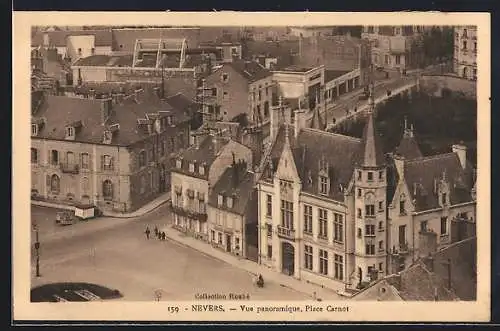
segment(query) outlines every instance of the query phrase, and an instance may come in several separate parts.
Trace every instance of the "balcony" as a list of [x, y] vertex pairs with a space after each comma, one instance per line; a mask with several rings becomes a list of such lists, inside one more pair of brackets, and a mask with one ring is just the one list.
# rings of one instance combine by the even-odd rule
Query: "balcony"
[[76, 174], [78, 174], [80, 169], [79, 165], [78, 164], [64, 163], [60, 163], [60, 168], [63, 173]]
[[172, 204], [171, 209], [173, 213], [183, 217], [187, 217], [188, 218], [197, 220], [201, 222], [206, 222], [207, 220], [207, 214], [205, 213], [200, 213], [200, 212], [187, 209], [173, 205]]
[[277, 233], [279, 237], [291, 240], [295, 240], [295, 230], [282, 226], [278, 225], [277, 228]]

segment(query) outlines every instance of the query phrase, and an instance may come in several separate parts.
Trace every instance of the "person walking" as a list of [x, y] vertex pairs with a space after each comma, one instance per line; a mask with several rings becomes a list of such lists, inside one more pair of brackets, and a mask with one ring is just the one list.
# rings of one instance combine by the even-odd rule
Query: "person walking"
[[149, 240], [150, 235], [150, 231], [149, 226], [147, 226], [145, 232], [147, 240]]
[[162, 233], [161, 237], [162, 235], [162, 240], [165, 241], [166, 239], [166, 233], [164, 232], [162, 232]]
[[159, 233], [157, 226], [156, 225], [154, 229], [155, 237], [157, 237], [158, 239]]

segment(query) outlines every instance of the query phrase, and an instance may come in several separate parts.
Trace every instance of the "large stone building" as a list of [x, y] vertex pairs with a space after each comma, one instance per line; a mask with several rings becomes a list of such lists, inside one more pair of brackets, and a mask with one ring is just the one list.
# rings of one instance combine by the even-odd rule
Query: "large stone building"
[[208, 241], [207, 204], [211, 190], [234, 160], [243, 160], [247, 165], [252, 165], [252, 153], [249, 148], [227, 137], [212, 134], [200, 141], [196, 141], [191, 147], [175, 156], [175, 166], [172, 170], [172, 184], [171, 188], [172, 206], [174, 221], [174, 227], [180, 231], [202, 240]]
[[[279, 124], [271, 126], [272, 144], [262, 164], [262, 173], [258, 183], [259, 223], [259, 255], [260, 263], [285, 274], [334, 289], [353, 288], [373, 281], [391, 272], [395, 253], [392, 249], [398, 239], [399, 225], [409, 221], [409, 228], [420, 227], [424, 220], [425, 230], [439, 232], [443, 222], [441, 217], [453, 218], [455, 214], [468, 217], [475, 217], [475, 202], [470, 200], [471, 181], [461, 176], [462, 166], [460, 160], [465, 161], [464, 150], [455, 146], [454, 153], [415, 159], [404, 164], [405, 174], [394, 180], [390, 160], [382, 152], [381, 140], [374, 124], [373, 111], [369, 111], [362, 139], [327, 132], [307, 127], [303, 110], [290, 114], [290, 109], [273, 108], [273, 121]], [[411, 221], [394, 211], [394, 206], [398, 207], [397, 197], [401, 196], [400, 188], [406, 189], [405, 210]], [[432, 240], [419, 245], [420, 251], [432, 246]], [[412, 183], [420, 184], [420, 177], [422, 181], [414, 195]], [[437, 176], [436, 169], [447, 172], [443, 177]], [[439, 195], [432, 194], [434, 183], [437, 179], [436, 189]], [[370, 98], [370, 109], [374, 109], [373, 99]], [[431, 166], [429, 172], [426, 163], [428, 159]], [[449, 242], [442, 238], [442, 245]]]
[[477, 26], [456, 26], [454, 29], [454, 70], [457, 75], [471, 80], [477, 80]]
[[401, 70], [415, 67], [421, 60], [423, 56], [422, 49], [418, 46], [422, 36], [425, 31], [425, 26], [363, 26], [362, 38], [368, 40], [371, 44], [371, 62], [374, 66], [387, 69], [394, 69]]
[[106, 99], [85, 99], [46, 95], [38, 93], [33, 94], [32, 107], [31, 132], [32, 197], [60, 203], [91, 203], [104, 210], [127, 212], [137, 209], [163, 192], [169, 190], [170, 180], [170, 155], [188, 146], [190, 118], [183, 109], [178, 109], [169, 105], [169, 97], [162, 101], [156, 94], [148, 95], [142, 90], [138, 90], [128, 97], [118, 94]]
[[198, 99], [204, 106], [203, 112], [208, 119], [228, 121], [233, 119], [240, 114], [247, 114], [249, 120], [253, 123], [261, 123], [269, 120], [271, 106], [273, 93], [273, 76], [271, 72], [256, 62], [239, 60], [223, 64], [212, 72], [205, 80], [204, 84], [200, 90], [200, 95]]

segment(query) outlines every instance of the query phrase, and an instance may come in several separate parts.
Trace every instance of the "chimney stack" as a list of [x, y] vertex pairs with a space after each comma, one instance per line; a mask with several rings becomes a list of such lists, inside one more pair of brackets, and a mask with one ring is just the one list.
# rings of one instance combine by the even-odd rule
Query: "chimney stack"
[[294, 123], [294, 129], [295, 137], [296, 139], [301, 129], [305, 128], [306, 125], [305, 112], [303, 109], [297, 109], [299, 110], [295, 110]]
[[466, 165], [467, 147], [461, 143], [459, 144], [454, 144], [452, 147], [452, 148], [453, 153], [456, 153], [460, 161], [462, 168], [465, 169]]

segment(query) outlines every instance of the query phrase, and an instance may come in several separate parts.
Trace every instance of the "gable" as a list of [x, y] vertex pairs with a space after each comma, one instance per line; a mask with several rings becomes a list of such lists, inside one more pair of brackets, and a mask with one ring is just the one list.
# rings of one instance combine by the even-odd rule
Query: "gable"
[[286, 142], [279, 160], [276, 174], [279, 178], [295, 182], [300, 181], [300, 177], [295, 163], [293, 154], [289, 145]]

